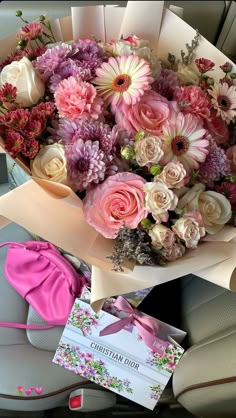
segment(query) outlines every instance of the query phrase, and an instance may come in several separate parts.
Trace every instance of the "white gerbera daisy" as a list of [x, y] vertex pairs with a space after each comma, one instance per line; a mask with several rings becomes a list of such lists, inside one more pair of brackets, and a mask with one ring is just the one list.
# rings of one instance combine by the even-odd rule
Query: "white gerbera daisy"
[[160, 163], [162, 165], [171, 162], [181, 162], [187, 172], [191, 172], [191, 170], [199, 168], [199, 164], [204, 162], [208, 153], [209, 140], [206, 137], [207, 132], [203, 127], [203, 121], [190, 113], [185, 115], [180, 112], [177, 116], [173, 116], [169, 121], [164, 124], [162, 128], [163, 132], [160, 137], [163, 143], [163, 147], [164, 155]]
[[150, 77], [151, 69], [147, 61], [134, 55], [114, 57], [109, 58], [108, 62], [104, 62], [96, 71], [97, 76], [93, 81], [100, 96], [108, 103], [116, 106], [121, 104], [124, 102], [129, 105], [134, 104], [139, 100], [146, 90], [150, 89], [150, 85], [153, 81], [152, 77]]
[[228, 124], [235, 118], [236, 114], [236, 86], [230, 86], [226, 83], [220, 84], [216, 83], [208, 92], [212, 98], [211, 99], [212, 104], [214, 108], [217, 112], [217, 116], [220, 116]]

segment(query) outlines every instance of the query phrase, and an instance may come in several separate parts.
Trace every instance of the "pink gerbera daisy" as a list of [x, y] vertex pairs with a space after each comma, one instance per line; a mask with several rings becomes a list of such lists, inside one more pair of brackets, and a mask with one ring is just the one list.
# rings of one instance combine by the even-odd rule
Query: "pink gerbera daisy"
[[209, 142], [206, 138], [208, 131], [204, 130], [202, 120], [191, 114], [184, 114], [180, 112], [177, 116], [171, 119], [162, 127], [163, 131], [161, 138], [163, 142], [164, 156], [161, 161], [161, 164], [165, 164], [171, 161], [180, 161], [188, 172], [194, 169], [198, 169], [200, 163], [204, 162], [208, 153]]
[[138, 56], [132, 55], [127, 56], [123, 56], [113, 57], [109, 58], [108, 62], [104, 62], [100, 67], [96, 69], [96, 73], [97, 77], [93, 80], [99, 93], [107, 103], [111, 103], [114, 105], [119, 105], [124, 102], [129, 105], [134, 104], [139, 100], [146, 90], [150, 89], [150, 85], [153, 81], [152, 77], [150, 77], [151, 69], [148, 63], [144, 59], [140, 59]]

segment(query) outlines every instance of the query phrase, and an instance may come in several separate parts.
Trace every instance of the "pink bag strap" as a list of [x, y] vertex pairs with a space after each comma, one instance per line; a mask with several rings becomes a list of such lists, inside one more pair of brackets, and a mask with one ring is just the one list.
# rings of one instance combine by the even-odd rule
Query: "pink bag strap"
[[23, 248], [25, 247], [25, 245], [20, 243], [14, 242], [5, 242], [1, 244], [0, 243], [0, 248], [5, 246], [8, 245], [16, 245]]
[[23, 329], [39, 330], [43, 330], [50, 329], [54, 327], [53, 325], [47, 325], [43, 326], [33, 325], [24, 324], [9, 322], [1, 322], [0, 320], [0, 327], [14, 328]]

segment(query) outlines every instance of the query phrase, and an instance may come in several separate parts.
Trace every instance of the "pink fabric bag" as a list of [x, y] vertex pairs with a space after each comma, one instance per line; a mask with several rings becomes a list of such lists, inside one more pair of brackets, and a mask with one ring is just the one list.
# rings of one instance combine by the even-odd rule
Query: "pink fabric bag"
[[54, 245], [48, 242], [40, 241], [28, 241], [23, 243], [9, 242], [0, 245], [0, 247], [9, 245], [5, 262], [5, 274], [6, 278], [11, 285], [33, 308], [49, 325], [47, 326], [33, 326], [29, 325], [0, 322], [0, 326], [19, 328], [42, 329], [51, 328], [52, 326], [65, 325], [76, 297], [80, 297], [83, 287], [86, 283], [84, 276], [77, 273], [71, 264], [65, 259]]

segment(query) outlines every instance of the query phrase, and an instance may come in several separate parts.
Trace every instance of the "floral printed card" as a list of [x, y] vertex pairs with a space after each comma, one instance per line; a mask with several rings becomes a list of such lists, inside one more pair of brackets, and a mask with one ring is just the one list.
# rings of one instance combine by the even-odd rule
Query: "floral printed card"
[[53, 360], [53, 362], [85, 378], [135, 402], [149, 409], [153, 410], [183, 353], [184, 349], [172, 340], [168, 341], [168, 334], [183, 338], [186, 333], [157, 320], [160, 329], [158, 333], [160, 350], [157, 352], [146, 345], [141, 337], [137, 327], [132, 324], [126, 326], [118, 332], [103, 336], [98, 335], [104, 328], [119, 321], [116, 316], [102, 310], [95, 314], [90, 305], [84, 301], [76, 299]]

